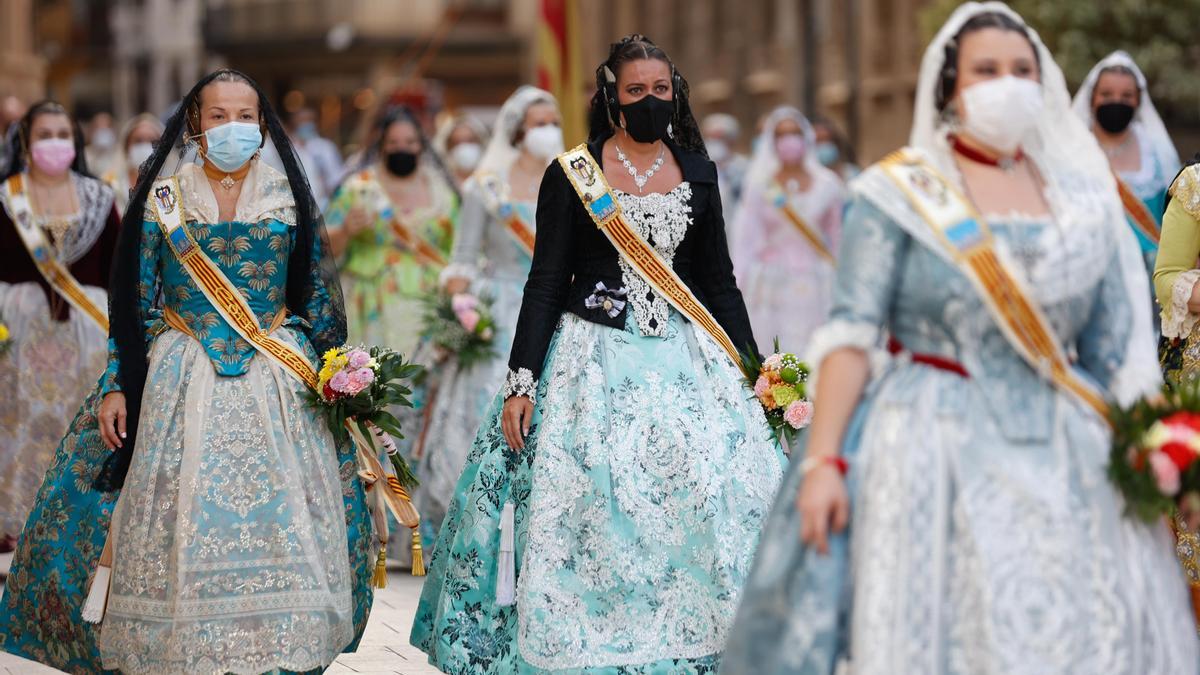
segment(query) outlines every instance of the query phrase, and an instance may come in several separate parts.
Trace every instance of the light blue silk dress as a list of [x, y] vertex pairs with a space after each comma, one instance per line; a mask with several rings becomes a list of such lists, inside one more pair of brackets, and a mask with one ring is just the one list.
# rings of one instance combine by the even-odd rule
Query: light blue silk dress
[[493, 185], [486, 186], [472, 178], [464, 187], [463, 205], [456, 228], [451, 263], [442, 274], [443, 279], [470, 278], [472, 294], [490, 299], [495, 331], [493, 341], [495, 358], [465, 369], [453, 359], [439, 366], [436, 390], [429, 393], [427, 422], [422, 434], [422, 454], [417, 469], [421, 484], [414, 496], [414, 502], [422, 516], [422, 524], [433, 535], [445, 517], [477, 431], [489, 412], [495, 393], [503, 385], [508, 372], [507, 355], [511, 348], [526, 281], [532, 261], [531, 255], [512, 236], [498, 214], [510, 208], [533, 231], [536, 203], [507, 201]]
[[[850, 464], [851, 523], [847, 532], [833, 536], [830, 556], [821, 556], [800, 541], [801, 521], [794, 502], [803, 477], [794, 462], [767, 523], [721, 671], [730, 674], [828, 675], [846, 663], [855, 675], [931, 674], [1197, 673], [1200, 657], [1186, 589], [1165, 524], [1145, 525], [1123, 516], [1123, 503], [1106, 478], [1110, 435], [1097, 413], [1044, 380], [1011, 347], [968, 280], [948, 259], [900, 223], [895, 214], [913, 216], [905, 196], [875, 167], [861, 178], [844, 224], [832, 319], [814, 341], [813, 365], [835, 348], [852, 347], [872, 354], [872, 377], [847, 431], [842, 451]], [[1145, 309], [1138, 252], [1114, 205], [1097, 218], [1026, 217], [1009, 214], [989, 218], [1006, 266], [1025, 284], [1073, 359], [1077, 375], [1112, 393], [1152, 389], [1157, 378], [1148, 317], [1135, 322], [1134, 314]], [[963, 365], [969, 377], [875, 351], [889, 333], [911, 352], [936, 355]]]
[[[136, 449], [121, 495], [97, 493], [91, 485], [108, 453], [100, 440], [95, 414], [102, 394], [118, 390], [116, 350], [98, 390], [85, 402], [59, 449], [20, 541], [0, 611], [0, 639], [5, 650], [72, 672], [102, 672], [102, 666], [126, 672], [256, 672], [318, 669], [358, 641], [369, 613], [372, 533], [351, 447], [338, 448], [324, 423], [300, 399], [301, 385], [239, 337], [211, 306], [167, 246], [149, 205], [142, 235], [140, 315], [146, 319], [149, 366]], [[216, 222], [215, 201], [198, 167], [187, 167], [180, 177], [188, 229], [201, 247], [242, 292], [267, 329], [282, 312], [296, 214], [285, 177], [259, 163], [247, 177], [233, 222]], [[81, 623], [80, 614], [89, 579], [110, 529], [114, 550], [113, 585], [102, 626]], [[317, 293], [304, 316], [289, 316], [275, 334], [317, 360], [309, 338], [331, 328], [329, 298]], [[171, 329], [162, 319], [169, 310], [188, 330]]]

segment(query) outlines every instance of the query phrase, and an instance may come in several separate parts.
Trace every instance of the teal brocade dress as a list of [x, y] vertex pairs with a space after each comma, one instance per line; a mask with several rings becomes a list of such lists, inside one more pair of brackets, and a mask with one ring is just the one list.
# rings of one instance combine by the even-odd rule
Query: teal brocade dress
[[[301, 411], [296, 394], [299, 385], [243, 342], [212, 308], [162, 240], [157, 222], [143, 223], [141, 289], [150, 364], [137, 447], [122, 498], [125, 531], [116, 543], [113, 591], [104, 625], [82, 623], [80, 611], [108, 532], [118, 494], [97, 492], [92, 485], [109, 453], [101, 440], [96, 416], [102, 395], [117, 388], [115, 356], [97, 388], [84, 402], [59, 447], [18, 545], [0, 608], [0, 648], [71, 673], [105, 673], [98, 643], [130, 636], [129, 630], [151, 631], [133, 641], [157, 647], [139, 655], [106, 651], [104, 662], [120, 657], [122, 671], [226, 672], [255, 659], [222, 661], [222, 652], [273, 652], [249, 646], [254, 631], [248, 622], [286, 626], [335, 612], [342, 628], [298, 648], [279, 634], [280, 652], [267, 672], [301, 663], [301, 671], [327, 664], [340, 651], [354, 649], [365, 627], [371, 603], [372, 531], [352, 447], [335, 447], [323, 423]], [[295, 212], [286, 178], [261, 164], [248, 175], [234, 222], [215, 224], [215, 203], [202, 178], [180, 173], [189, 230], [210, 257], [243, 292], [265, 325], [282, 309]], [[308, 336], [330, 329], [329, 298], [317, 295], [303, 317], [289, 316], [277, 333], [317, 360]], [[279, 584], [273, 616], [253, 579], [218, 578], [242, 565]], [[164, 591], [139, 558], [166, 545], [172, 565]], [[348, 566], [335, 560], [324, 573], [312, 547], [344, 536]], [[269, 477], [293, 457], [319, 456], [336, 451], [320, 468]], [[345, 518], [325, 519], [316, 496], [334, 500]], [[351, 589], [343, 609], [329, 609], [329, 588]], [[148, 618], [122, 616], [118, 607], [122, 594]], [[162, 317], [168, 309], [189, 329], [185, 332], [168, 326]], [[163, 612], [179, 614], [202, 607], [192, 619], [162, 620]], [[226, 619], [205, 619], [216, 603], [223, 603]], [[154, 527], [155, 537], [138, 537], [139, 527]], [[241, 407], [235, 418], [222, 419], [222, 411]], [[238, 546], [239, 533], [255, 543]], [[267, 391], [266, 401], [253, 392]]]
[[[713, 339], [643, 287], [634, 271], [623, 272], [631, 307], [623, 327], [601, 325], [565, 311], [550, 343], [539, 382], [513, 374], [484, 417], [440, 531], [410, 638], [440, 670], [453, 675], [559, 673], [598, 675], [696, 675], [716, 672], [764, 518], [775, 495], [785, 460], [741, 374]], [[669, 194], [617, 195], [629, 221], [670, 262], [692, 226], [691, 187], [686, 181]], [[500, 517], [506, 502], [514, 506], [516, 605], [502, 606], [496, 602]], [[524, 451], [510, 450], [501, 432], [500, 415], [507, 394], [537, 389], [531, 429]]]

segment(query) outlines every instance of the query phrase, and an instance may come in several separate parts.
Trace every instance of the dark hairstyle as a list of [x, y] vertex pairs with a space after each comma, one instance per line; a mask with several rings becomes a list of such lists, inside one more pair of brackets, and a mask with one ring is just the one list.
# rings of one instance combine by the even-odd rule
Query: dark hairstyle
[[438, 153], [431, 151], [432, 145], [416, 113], [406, 105], [386, 107], [381, 113], [372, 129], [368, 148], [363, 154], [361, 165], [364, 168], [372, 163], [382, 155], [387, 131], [393, 125], [399, 123], [409, 123], [416, 132], [421, 147], [420, 154], [429, 161], [457, 198], [461, 199], [461, 194], [454, 178]]
[[[1119, 64], [1114, 64], [1101, 69], [1097, 75], [1096, 84], [1098, 84], [1100, 77], [1106, 74], [1116, 74], [1125, 75], [1133, 79], [1136, 88], [1138, 93], [1139, 104], [1144, 94], [1138, 78], [1134, 70], [1125, 65]], [[1095, 94], [1095, 87], [1094, 85], [1091, 94], [1092, 100], [1088, 102], [1090, 106], [1094, 102]]]
[[963, 39], [972, 33], [991, 28], [1018, 33], [1024, 37], [1032, 48], [1040, 71], [1040, 56], [1037, 48], [1025, 25], [1006, 14], [995, 12], [984, 12], [973, 17], [962, 26], [956, 34], [945, 46], [943, 63], [935, 94], [936, 107], [940, 112], [945, 109], [953, 97], [957, 81], [959, 48]]
[[596, 91], [591, 101], [589, 116], [589, 142], [593, 143], [605, 140], [614, 133], [619, 120], [619, 107], [615, 79], [624, 65], [635, 60], [654, 59], [669, 65], [672, 75], [673, 98], [675, 109], [671, 122], [672, 137], [680, 147], [708, 156], [698, 125], [690, 107], [688, 84], [664, 51], [643, 35], [632, 34], [611, 45], [608, 57], [595, 71]]
[[[264, 146], [269, 136], [265, 116], [265, 109], [262, 104], [263, 100], [256, 84], [245, 75], [236, 70], [218, 70], [211, 75], [212, 79], [208, 84], [220, 82], [230, 82], [244, 84], [260, 94], [259, 109], [259, 123], [262, 140], [260, 147]], [[181, 105], [180, 108], [187, 111], [187, 137], [197, 137], [202, 134], [201, 129], [200, 91], [196, 97], [186, 105]]]
[[[119, 382], [126, 399], [127, 412], [126, 441], [106, 461], [94, 484], [98, 490], [107, 492], [122, 488], [135, 445], [142, 398], [148, 366], [144, 322], [149, 318], [141, 315], [139, 299], [142, 292], [151, 293], [155, 289], [141, 289], [139, 279], [144, 213], [151, 188], [173, 151], [182, 151], [191, 140], [184, 137], [189, 110], [197, 109], [200, 93], [214, 81], [239, 81], [248, 84], [258, 95], [260, 118], [277, 150], [293, 195], [296, 211], [293, 247], [288, 260], [285, 300], [288, 312], [306, 318], [310, 301], [319, 294], [327, 295], [333, 319], [326, 330], [309, 334], [317, 353], [346, 342], [346, 326], [340, 286], [324, 230], [321, 213], [317, 207], [299, 159], [267, 97], [255, 83], [242, 73], [231, 70], [220, 70], [205, 76], [194, 86], [168, 121], [153, 155], [143, 166], [123, 219], [113, 266], [109, 292], [110, 338], [115, 343], [119, 361]], [[312, 253], [319, 248], [322, 255], [316, 260]]]
[[17, 133], [13, 140], [12, 156], [3, 176], [4, 180], [27, 169], [28, 157], [34, 120], [39, 116], [55, 114], [67, 116], [72, 130], [73, 141], [75, 148], [75, 157], [70, 168], [78, 174], [90, 176], [86, 164], [85, 149], [82, 131], [77, 121], [72, 118], [64, 106], [52, 100], [43, 100], [32, 105], [18, 123]]
[[822, 126], [830, 131], [833, 143], [838, 148], [840, 155], [840, 159], [844, 162], [853, 164], [856, 160], [854, 148], [840, 126], [830, 118], [823, 115], [815, 115], [808, 119], [813, 127]]

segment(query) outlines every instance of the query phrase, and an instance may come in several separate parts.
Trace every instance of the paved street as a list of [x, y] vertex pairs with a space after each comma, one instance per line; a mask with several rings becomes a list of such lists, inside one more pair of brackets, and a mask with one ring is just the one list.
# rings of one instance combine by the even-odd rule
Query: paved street
[[[342, 655], [326, 673], [332, 675], [435, 675], [440, 672], [427, 664], [425, 655], [408, 644], [408, 636], [418, 600], [422, 580], [404, 572], [392, 571], [389, 576], [388, 588], [377, 591], [369, 623], [361, 645], [356, 653]], [[50, 675], [62, 672], [0, 651], [0, 675]], [[0, 556], [0, 570], [7, 571], [11, 555]]]

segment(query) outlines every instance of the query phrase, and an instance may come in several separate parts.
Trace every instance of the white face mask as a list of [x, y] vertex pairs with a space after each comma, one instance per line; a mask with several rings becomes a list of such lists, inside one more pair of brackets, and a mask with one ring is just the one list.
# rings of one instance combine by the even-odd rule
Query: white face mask
[[536, 157], [549, 161], [564, 151], [564, 143], [561, 128], [556, 125], [543, 125], [527, 131], [522, 144], [526, 151]]
[[479, 144], [472, 142], [464, 142], [455, 146], [450, 150], [449, 159], [456, 170], [465, 173], [473, 170], [478, 164], [482, 155], [482, 149]]
[[91, 145], [98, 149], [107, 150], [113, 147], [116, 143], [116, 135], [112, 128], [106, 127], [102, 127], [93, 131], [91, 139]]
[[730, 155], [730, 149], [728, 145], [725, 141], [718, 139], [714, 139], [706, 142], [706, 146], [709, 157], [712, 161], [719, 164], [725, 161]]
[[1003, 153], [1010, 154], [1016, 151], [1021, 145], [1029, 131], [1035, 127], [1043, 107], [1043, 95], [1040, 82], [1008, 75], [974, 84], [963, 90], [960, 95], [964, 130], [977, 140]]
[[138, 167], [152, 155], [154, 151], [154, 147], [152, 143], [146, 142], [141, 142], [130, 145], [127, 155], [131, 167]]

